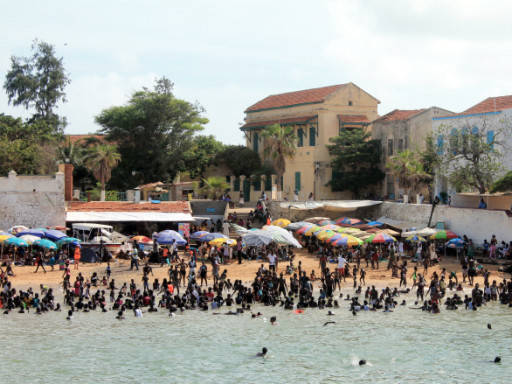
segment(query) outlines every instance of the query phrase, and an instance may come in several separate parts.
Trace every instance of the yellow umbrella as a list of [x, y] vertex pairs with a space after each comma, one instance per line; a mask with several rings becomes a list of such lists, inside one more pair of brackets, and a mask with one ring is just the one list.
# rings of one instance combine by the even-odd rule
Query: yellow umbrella
[[339, 239], [333, 242], [332, 244], [336, 246], [346, 246], [350, 247], [359, 245], [363, 245], [363, 241], [355, 237], [350, 235], [345, 235], [347, 236], [343, 236]]
[[317, 232], [321, 230], [321, 227], [315, 225], [307, 230], [304, 234], [306, 236], [313, 236], [315, 232]]
[[346, 227], [335, 231], [342, 233], [352, 234], [357, 232], [361, 232], [361, 230], [357, 228], [352, 228]]
[[277, 226], [283, 228], [291, 224], [291, 221], [287, 219], [280, 218], [280, 219], [275, 220], [271, 222], [271, 225]]
[[325, 229], [327, 230], [323, 230], [317, 233], [316, 236], [319, 240], [324, 240], [336, 235], [336, 232], [332, 231], [333, 230]]
[[13, 236], [1, 235], [0, 236], [0, 243], [2, 243], [6, 240], [12, 237]]
[[233, 239], [218, 238], [216, 239], [212, 240], [208, 243], [211, 245], [218, 246], [225, 244], [229, 244], [227, 245], [233, 246], [237, 244], [237, 241]]

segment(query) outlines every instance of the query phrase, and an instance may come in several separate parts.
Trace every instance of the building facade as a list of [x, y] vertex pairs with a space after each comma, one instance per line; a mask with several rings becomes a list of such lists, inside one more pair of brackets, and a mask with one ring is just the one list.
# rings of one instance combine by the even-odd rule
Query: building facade
[[[384, 170], [386, 164], [395, 156], [400, 152], [407, 149], [413, 150], [417, 149], [424, 150], [426, 147], [426, 137], [433, 132], [432, 118], [453, 114], [453, 112], [436, 107], [412, 110], [402, 110], [396, 109], [377, 119], [372, 122], [372, 138], [381, 140], [383, 156], [382, 161]], [[386, 196], [390, 200], [398, 199], [398, 196], [407, 192], [399, 188], [398, 179], [386, 169], [386, 179], [382, 186], [382, 196]]]
[[[245, 111], [245, 123], [241, 128], [246, 138], [246, 146], [259, 153], [264, 161], [261, 133], [266, 126], [276, 124], [292, 126], [295, 134], [298, 138], [297, 151], [293, 159], [286, 159], [286, 170], [283, 176], [283, 188], [282, 195], [275, 198], [292, 200], [295, 190], [299, 190], [299, 200], [306, 200], [311, 192], [316, 200], [327, 199], [352, 199], [352, 194], [348, 191], [334, 191], [327, 184], [332, 178], [333, 172], [330, 166], [331, 158], [326, 147], [331, 137], [337, 136], [341, 128], [350, 128], [371, 129], [371, 122], [378, 117], [378, 105], [380, 101], [352, 83], [343, 84], [269, 96], [249, 107]], [[274, 185], [279, 184], [277, 180], [268, 180], [265, 184]]]
[[[433, 129], [439, 155], [443, 155], [446, 151], [459, 151], [462, 147], [469, 139], [471, 135], [478, 135], [490, 145], [496, 141], [504, 144], [500, 147], [503, 156], [499, 159], [506, 171], [512, 170], [512, 153], [508, 149], [512, 147], [512, 96], [500, 96], [498, 97], [490, 97], [462, 112], [433, 118]], [[436, 175], [435, 188], [435, 192], [436, 196], [453, 196], [456, 192], [454, 186], [450, 185], [446, 178], [440, 175]], [[449, 132], [449, 137], [445, 137], [447, 132]], [[452, 147], [456, 142], [457, 148]], [[497, 178], [503, 175], [496, 175]]]

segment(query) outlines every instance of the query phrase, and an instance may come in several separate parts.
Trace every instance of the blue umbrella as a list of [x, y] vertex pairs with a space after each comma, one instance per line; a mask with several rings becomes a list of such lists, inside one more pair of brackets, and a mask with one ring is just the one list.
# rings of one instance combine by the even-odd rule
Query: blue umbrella
[[453, 248], [463, 248], [466, 242], [461, 239], [457, 238], [449, 240], [447, 243], [446, 243], [448, 247]]
[[200, 240], [203, 241], [208, 242], [218, 238], [224, 238], [228, 239], [228, 237], [222, 234], [218, 233], [209, 233], [203, 236], [202, 236]]
[[372, 226], [381, 226], [384, 224], [378, 221], [370, 221], [372, 222], [368, 222], [367, 225]]
[[28, 235], [35, 236], [41, 238], [42, 238], [45, 236], [45, 232], [43, 230], [37, 229], [30, 229], [19, 232], [17, 235], [19, 237], [24, 235]]
[[55, 243], [49, 240], [45, 239], [39, 239], [41, 240], [36, 240], [33, 244], [41, 247], [47, 249], [53, 250], [57, 249], [57, 247]]
[[22, 247], [26, 247], [29, 245], [22, 239], [21, 239], [13, 237], [13, 238], [6, 239], [4, 242], [4, 244], [17, 246], [17, 247], [24, 246]]
[[52, 229], [45, 231], [45, 238], [46, 238], [52, 241], [57, 241], [63, 238], [66, 238], [67, 236], [66, 234], [58, 230], [55, 230]]
[[201, 240], [201, 237], [207, 234], [209, 234], [209, 232], [205, 231], [196, 231], [198, 232], [194, 232], [190, 237], [190, 239], [195, 240]]
[[170, 230], [166, 230], [159, 233], [157, 238], [156, 240], [158, 244], [172, 244], [173, 242], [178, 245], [186, 245], [186, 242], [187, 243], [179, 233], [175, 231]]
[[71, 237], [66, 237], [57, 241], [56, 245], [60, 248], [62, 248], [63, 245], [72, 244], [70, 245], [78, 244], [79, 240], [75, 238]]

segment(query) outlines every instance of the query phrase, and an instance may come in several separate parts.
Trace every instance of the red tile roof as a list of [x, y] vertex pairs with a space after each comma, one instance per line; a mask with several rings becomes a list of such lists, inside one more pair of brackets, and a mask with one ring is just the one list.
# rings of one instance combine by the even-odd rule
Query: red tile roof
[[395, 109], [387, 114], [375, 120], [377, 122], [395, 121], [402, 120], [406, 120], [413, 116], [422, 112], [426, 110], [426, 109], [407, 110], [403, 110]]
[[240, 129], [244, 130], [257, 127], [264, 127], [269, 125], [278, 124], [284, 125], [288, 124], [299, 123], [304, 123], [317, 117], [317, 115], [310, 115], [306, 116], [299, 116], [290, 118], [274, 119], [275, 120], [258, 121], [247, 123], [240, 128]]
[[149, 212], [176, 213], [191, 213], [189, 202], [183, 201], [161, 202], [157, 204], [148, 202], [142, 202], [138, 203], [130, 202], [105, 202], [94, 201], [90, 202], [67, 202], [67, 212], [92, 212], [90, 211], [99, 212]]
[[337, 115], [338, 118], [340, 122], [347, 123], [371, 123], [367, 116], [365, 115]]
[[65, 135], [65, 140], [67, 143], [68, 137], [73, 144], [80, 140], [83, 140], [89, 138], [94, 138], [99, 140], [103, 140], [105, 136], [104, 135], [88, 134], [70, 135], [72, 134], [68, 135]]
[[347, 84], [339, 84], [341, 85], [336, 85], [299, 91], [292, 92], [273, 95], [267, 97], [246, 109], [245, 112], [252, 112], [261, 110], [278, 108], [303, 104], [316, 103], [322, 102], [326, 97], [334, 92], [347, 86]]
[[490, 97], [470, 108], [461, 113], [461, 115], [485, 113], [499, 111], [512, 108], [512, 95], [507, 96]]

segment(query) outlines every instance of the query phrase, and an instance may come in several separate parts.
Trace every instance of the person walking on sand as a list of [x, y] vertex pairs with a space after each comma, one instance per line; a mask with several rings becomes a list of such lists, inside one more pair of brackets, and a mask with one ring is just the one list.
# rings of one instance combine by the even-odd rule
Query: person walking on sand
[[35, 272], [33, 273], [37, 273], [37, 272], [40, 266], [43, 270], [45, 274], [46, 272], [46, 271], [43, 264], [43, 259], [42, 252], [38, 250], [36, 258], [36, 262], [37, 266]]
[[76, 246], [74, 252], [74, 269], [79, 269], [79, 264], [81, 256], [81, 248], [78, 246]]

